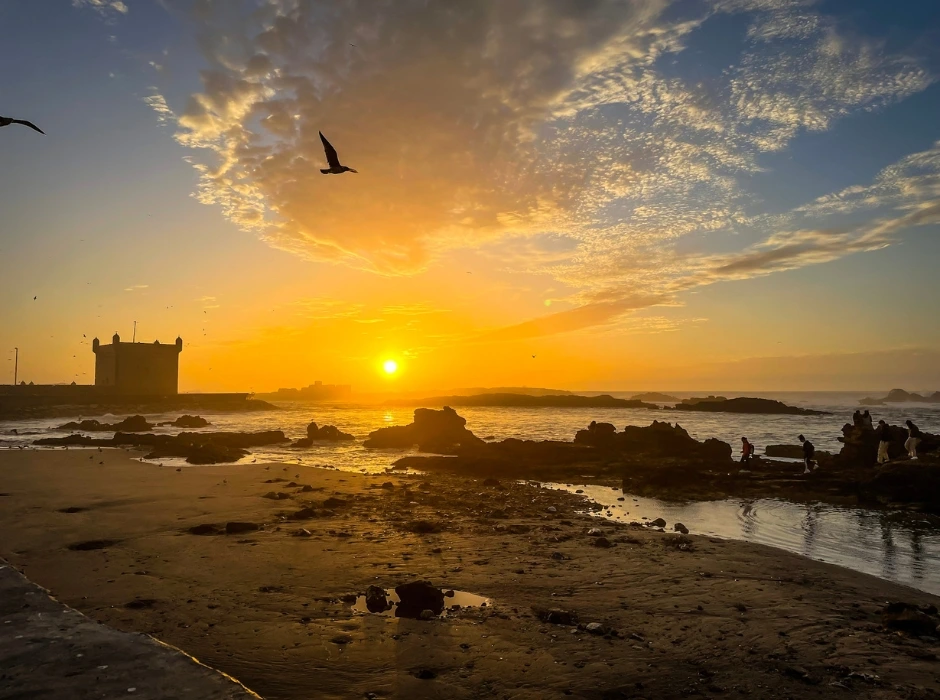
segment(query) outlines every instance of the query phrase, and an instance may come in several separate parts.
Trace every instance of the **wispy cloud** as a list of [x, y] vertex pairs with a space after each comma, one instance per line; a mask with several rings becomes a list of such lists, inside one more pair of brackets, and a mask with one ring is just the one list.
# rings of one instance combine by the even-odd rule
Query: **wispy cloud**
[[72, 5], [79, 8], [89, 8], [104, 16], [125, 15], [129, 12], [128, 6], [120, 0], [72, 0]]
[[141, 290], [149, 288], [149, 285], [145, 284], [139, 284], [128, 287], [123, 290], [126, 292], [132, 292]]

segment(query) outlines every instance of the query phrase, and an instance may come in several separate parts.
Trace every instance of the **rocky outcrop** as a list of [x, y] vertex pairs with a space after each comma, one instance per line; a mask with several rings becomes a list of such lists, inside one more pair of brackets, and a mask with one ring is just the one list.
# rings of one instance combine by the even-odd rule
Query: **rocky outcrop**
[[876, 506], [906, 507], [931, 512], [940, 512], [940, 461], [935, 458], [924, 460], [905, 460], [889, 463], [877, 469], [859, 484], [859, 500], [863, 503]]
[[568, 394], [538, 395], [511, 393], [486, 393], [466, 396], [446, 396], [426, 398], [410, 403], [410, 405], [439, 406], [510, 407], [594, 408], [641, 408], [659, 410], [657, 405], [632, 399], [620, 399], [609, 395], [587, 396]]
[[769, 399], [746, 397], [727, 399], [720, 397], [710, 397], [706, 399], [689, 399], [675, 406], [675, 410], [714, 412], [722, 412], [756, 414], [787, 415], [830, 415], [826, 412], [812, 410], [787, 405], [781, 402]]
[[631, 400], [652, 403], [679, 403], [681, 402], [679, 398], [671, 395], [657, 392], [649, 392], [645, 393], [637, 394], [631, 397]]
[[311, 422], [307, 427], [307, 437], [296, 441], [291, 446], [304, 448], [310, 447], [316, 442], [333, 442], [352, 441], [356, 439], [353, 435], [343, 432], [334, 426], [330, 425], [319, 427], [316, 422]]
[[[799, 443], [794, 445], [767, 445], [764, 452], [767, 457], [793, 459], [803, 459], [803, 448]], [[831, 456], [829, 452], [817, 450], [814, 458], [819, 459]]]
[[940, 391], [933, 392], [932, 394], [926, 395], [910, 392], [900, 389], [893, 389], [885, 397], [880, 399], [869, 397], [859, 400], [860, 405], [883, 405], [889, 403], [940, 403]]
[[134, 415], [116, 423], [102, 423], [94, 419], [89, 419], [76, 422], [71, 422], [58, 426], [56, 430], [79, 430], [87, 432], [114, 432], [118, 431], [135, 432], [145, 432], [153, 430], [155, 426], [149, 423], [143, 415]]
[[234, 462], [249, 454], [247, 448], [275, 444], [289, 441], [282, 431], [264, 431], [255, 433], [217, 432], [196, 433], [184, 432], [177, 435], [161, 435], [117, 432], [111, 439], [97, 438], [76, 434], [61, 438], [46, 438], [35, 441], [35, 445], [52, 446], [148, 447], [150, 451], [145, 458], [152, 459], [171, 457], [181, 457], [191, 464], [210, 464]]
[[700, 442], [691, 437], [688, 432], [677, 423], [673, 425], [667, 422], [654, 421], [648, 427], [626, 426], [622, 432], [618, 433], [612, 424], [592, 422], [588, 429], [579, 431], [575, 437], [575, 443], [637, 456], [677, 458], [726, 462], [732, 458], [732, 447], [726, 443], [713, 438]]
[[487, 444], [466, 428], [466, 420], [458, 415], [454, 409], [445, 406], [441, 411], [419, 407], [414, 413], [414, 422], [406, 426], [394, 426], [373, 431], [363, 445], [370, 448], [410, 448], [417, 446], [420, 451], [444, 454], [454, 454], [469, 447], [481, 446]]

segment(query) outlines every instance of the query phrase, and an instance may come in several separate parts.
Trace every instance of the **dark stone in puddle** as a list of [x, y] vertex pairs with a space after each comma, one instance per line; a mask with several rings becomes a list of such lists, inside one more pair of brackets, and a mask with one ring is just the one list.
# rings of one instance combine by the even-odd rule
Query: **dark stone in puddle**
[[119, 543], [119, 540], [99, 539], [101, 540], [91, 540], [75, 543], [68, 545], [68, 549], [74, 551], [87, 551], [103, 549], [110, 547]]
[[256, 523], [250, 522], [240, 522], [235, 521], [226, 523], [225, 530], [226, 534], [238, 534], [260, 530], [260, 526]]
[[389, 609], [389, 605], [385, 589], [374, 585], [370, 585], [367, 590], [365, 596], [366, 608], [373, 613], [379, 613], [384, 612]]
[[396, 587], [395, 591], [399, 598], [396, 615], [400, 617], [418, 618], [424, 610], [431, 610], [436, 616], [444, 611], [444, 593], [428, 581], [414, 581]]
[[675, 531], [680, 533], [684, 535], [688, 535], [689, 531], [687, 527], [682, 523], [675, 523], [674, 528]]

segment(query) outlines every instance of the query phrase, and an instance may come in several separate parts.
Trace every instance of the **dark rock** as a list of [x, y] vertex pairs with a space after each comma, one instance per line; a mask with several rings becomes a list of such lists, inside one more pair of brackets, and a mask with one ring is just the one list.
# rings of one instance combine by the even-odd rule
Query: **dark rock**
[[272, 491], [265, 493], [262, 497], [267, 499], [274, 500], [285, 500], [290, 498], [289, 494], [282, 492], [277, 492]]
[[[765, 449], [765, 453], [766, 457], [793, 459], [802, 459], [804, 455], [802, 445], [797, 444], [795, 445], [768, 445]], [[827, 452], [818, 450], [814, 452], [816, 458], [826, 458], [832, 456]]]
[[423, 520], [408, 522], [404, 529], [417, 534], [428, 534], [441, 532], [442, 528], [441, 524]]
[[313, 492], [314, 490], [315, 489], [311, 486], [309, 485], [305, 485], [299, 490], [304, 493]]
[[389, 490], [394, 490], [394, 483], [392, 482], [384, 482], [381, 486], [382, 489]]
[[658, 518], [649, 522], [647, 526], [654, 527], [665, 527], [667, 523], [663, 518]]
[[324, 508], [331, 509], [335, 509], [342, 508], [348, 505], [348, 502], [338, 498], [333, 497], [329, 497], [325, 499], [322, 505]]
[[217, 525], [209, 523], [193, 526], [188, 529], [189, 534], [202, 536], [205, 535], [214, 535], [221, 534], [222, 530]]
[[769, 399], [746, 397], [727, 399], [720, 397], [710, 397], [706, 399], [688, 399], [675, 406], [675, 410], [756, 414], [791, 415], [830, 415], [826, 412], [818, 411], [785, 405], [781, 402]]
[[394, 426], [373, 431], [365, 442], [365, 446], [371, 448], [410, 448], [417, 445], [420, 451], [444, 454], [452, 454], [464, 447], [484, 445], [484, 441], [476, 437], [465, 426], [467, 421], [449, 407], [445, 407], [440, 411], [424, 408], [415, 409], [413, 423], [406, 426]]
[[570, 626], [578, 624], [578, 615], [574, 611], [570, 611], [559, 609], [550, 609], [534, 607], [532, 609], [540, 621], [551, 624]]
[[429, 680], [433, 679], [437, 677], [437, 672], [431, 669], [425, 669], [427, 668], [418, 670], [414, 673], [414, 677], [420, 679], [425, 680]]
[[395, 591], [399, 598], [399, 603], [396, 609], [396, 616], [403, 617], [418, 618], [423, 610], [432, 610], [435, 615], [440, 615], [444, 609], [444, 596], [440, 589], [434, 586], [428, 581], [415, 581], [395, 587]]
[[875, 471], [873, 475], [859, 484], [859, 497], [862, 502], [883, 505], [900, 503], [909, 504], [921, 504], [924, 509], [935, 513], [940, 512], [940, 462], [927, 463], [923, 458], [917, 461], [903, 461], [887, 464]]
[[499, 480], [494, 478], [486, 478], [483, 482], [483, 486], [488, 487], [497, 487], [501, 485]]
[[674, 530], [684, 535], [689, 535], [689, 530], [685, 525], [681, 523], [674, 523]]
[[610, 548], [612, 545], [610, 541], [605, 537], [598, 537], [592, 540], [592, 545], [596, 547], [603, 548]]
[[308, 507], [304, 507], [290, 515], [290, 518], [296, 520], [303, 520], [312, 519], [316, 517], [316, 511], [312, 508]]
[[225, 530], [226, 534], [239, 534], [256, 531], [260, 529], [260, 525], [252, 522], [241, 522], [234, 521], [226, 523]]
[[312, 536], [312, 533], [308, 530], [304, 528], [300, 528], [291, 532], [291, 536], [297, 537], [307, 538]]
[[119, 543], [119, 540], [101, 539], [97, 540], [91, 540], [75, 543], [68, 545], [68, 549], [74, 551], [87, 551], [105, 549]]
[[159, 423], [160, 426], [172, 426], [189, 429], [206, 427], [210, 425], [208, 421], [200, 416], [182, 415], [175, 420]]
[[882, 611], [882, 622], [887, 628], [902, 631], [917, 636], [937, 636], [940, 623], [934, 608], [933, 615], [914, 605], [903, 602], [893, 602], [885, 606]]
[[389, 609], [389, 605], [385, 589], [374, 585], [370, 585], [365, 594], [365, 600], [367, 609], [371, 612], [376, 613], [384, 612]]

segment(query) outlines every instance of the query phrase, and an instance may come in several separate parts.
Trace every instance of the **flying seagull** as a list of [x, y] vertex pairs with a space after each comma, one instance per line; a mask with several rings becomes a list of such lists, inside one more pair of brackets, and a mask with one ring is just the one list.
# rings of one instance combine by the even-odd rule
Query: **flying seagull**
[[4, 127], [13, 124], [19, 124], [27, 126], [33, 129], [42, 134], [46, 133], [29, 121], [5, 117], [0, 117], [0, 127]]
[[329, 168], [319, 170], [323, 174], [341, 174], [345, 172], [357, 173], [356, 170], [340, 164], [336, 150], [323, 135], [322, 132], [318, 132], [323, 145]]

